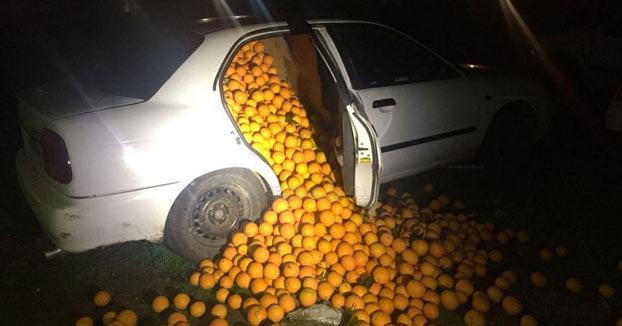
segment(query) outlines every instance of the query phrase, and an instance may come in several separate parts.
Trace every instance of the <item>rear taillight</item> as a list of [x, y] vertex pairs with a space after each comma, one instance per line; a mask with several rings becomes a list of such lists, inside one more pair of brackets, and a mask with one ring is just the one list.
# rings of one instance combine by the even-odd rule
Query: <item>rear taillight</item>
[[42, 129], [40, 137], [40, 142], [42, 150], [42, 155], [45, 168], [47, 174], [58, 182], [66, 184], [72, 180], [72, 172], [71, 165], [67, 149], [64, 140], [56, 133], [47, 129]]

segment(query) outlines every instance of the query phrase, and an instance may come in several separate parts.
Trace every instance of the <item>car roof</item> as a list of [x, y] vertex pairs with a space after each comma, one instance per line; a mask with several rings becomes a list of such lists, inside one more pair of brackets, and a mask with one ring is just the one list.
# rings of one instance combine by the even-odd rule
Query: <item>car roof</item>
[[195, 19], [184, 22], [187, 27], [194, 32], [199, 34], [204, 35], [214, 32], [243, 26], [247, 26], [261, 24], [263, 25], [268, 24], [276, 26], [309, 24], [310, 25], [316, 25], [342, 23], [359, 23], [383, 25], [376, 22], [352, 19], [350, 18], [336, 18], [332, 17], [326, 18], [321, 18], [315, 17], [308, 19], [292, 16], [280, 17], [277, 19], [268, 19], [261, 17], [246, 15], [236, 15], [238, 16], [216, 17], [207, 17]]

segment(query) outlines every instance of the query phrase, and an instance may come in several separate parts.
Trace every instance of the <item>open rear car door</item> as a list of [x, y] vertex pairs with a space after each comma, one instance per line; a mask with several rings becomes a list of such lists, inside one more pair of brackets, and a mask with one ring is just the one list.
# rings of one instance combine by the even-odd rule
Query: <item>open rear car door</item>
[[357, 206], [365, 208], [367, 215], [371, 215], [375, 209], [379, 193], [380, 177], [382, 170], [382, 162], [379, 142], [375, 130], [360, 112], [352, 98], [343, 79], [342, 74], [327, 48], [322, 36], [316, 31], [313, 36], [316, 47], [332, 78], [330, 81], [334, 83], [334, 87], [338, 94], [339, 100], [339, 114], [341, 118], [341, 131], [343, 143], [342, 148], [342, 158], [340, 162], [342, 166], [342, 177], [346, 194], [353, 197]]

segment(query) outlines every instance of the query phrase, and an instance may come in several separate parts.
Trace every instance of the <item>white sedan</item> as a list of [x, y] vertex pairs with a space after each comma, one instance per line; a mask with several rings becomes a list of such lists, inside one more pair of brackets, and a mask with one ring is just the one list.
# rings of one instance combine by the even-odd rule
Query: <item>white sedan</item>
[[[541, 86], [530, 80], [484, 71], [473, 65], [463, 68], [451, 64], [410, 37], [384, 25], [362, 21], [318, 20], [297, 23], [277, 22], [248, 25], [208, 20], [195, 24], [194, 35], [138, 51], [134, 42], [132, 51], [142, 56], [109, 83], [102, 77], [96, 87], [74, 78], [20, 93], [18, 108], [24, 144], [17, 157], [19, 184], [29, 204], [52, 241], [62, 250], [76, 252], [132, 240], [165, 241], [171, 248], [194, 260], [214, 253], [241, 220], [258, 218], [272, 197], [280, 194], [280, 184], [269, 164], [248, 145], [224, 104], [222, 86], [224, 73], [234, 55], [245, 43], [261, 39], [268, 53], [273, 54], [280, 77], [287, 80], [309, 110], [316, 109], [340, 118], [336, 134], [343, 137], [343, 150], [335, 150], [341, 164], [345, 190], [355, 198], [357, 205], [373, 210], [377, 199], [379, 184], [477, 155], [483, 146], [490, 162], [502, 162], [515, 158], [518, 148], [541, 135], [551, 111], [549, 98]], [[155, 63], [147, 69], [140, 71], [144, 60]]]

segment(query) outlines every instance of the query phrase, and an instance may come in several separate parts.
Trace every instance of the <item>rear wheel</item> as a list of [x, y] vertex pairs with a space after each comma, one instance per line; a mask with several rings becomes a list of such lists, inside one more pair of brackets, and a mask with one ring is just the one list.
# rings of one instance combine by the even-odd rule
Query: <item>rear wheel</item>
[[227, 241], [230, 234], [245, 220], [256, 220], [268, 203], [267, 193], [260, 179], [250, 171], [241, 169], [230, 169], [208, 174], [195, 180], [183, 190], [173, 205], [166, 222], [164, 243], [171, 249], [181, 255], [195, 262], [207, 257], [212, 258]]

